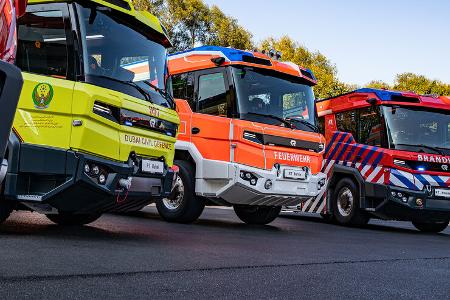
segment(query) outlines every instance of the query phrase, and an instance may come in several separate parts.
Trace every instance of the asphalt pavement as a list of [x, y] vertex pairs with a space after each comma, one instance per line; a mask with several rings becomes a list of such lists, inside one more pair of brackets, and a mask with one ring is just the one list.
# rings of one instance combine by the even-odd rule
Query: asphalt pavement
[[440, 234], [424, 234], [417, 231], [409, 223], [374, 221], [365, 228], [350, 228], [327, 224], [317, 217], [288, 213], [279, 218], [269, 226], [249, 226], [240, 222], [231, 209], [208, 208], [197, 223], [191, 225], [171, 224], [161, 220], [152, 206], [132, 215], [106, 215], [91, 225], [83, 227], [59, 227], [37, 213], [16, 212], [0, 228], [0, 299], [29, 298], [34, 299], [193, 299], [265, 299], [269, 298], [316, 299], [450, 299], [450, 228]]

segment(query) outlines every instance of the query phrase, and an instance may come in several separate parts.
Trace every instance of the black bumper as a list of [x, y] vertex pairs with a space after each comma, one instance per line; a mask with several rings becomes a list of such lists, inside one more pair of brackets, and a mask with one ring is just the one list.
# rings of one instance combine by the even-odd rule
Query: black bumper
[[[24, 144], [20, 144], [19, 164], [13, 164], [7, 174], [5, 185], [5, 196], [10, 199], [44, 209], [54, 208], [61, 212], [79, 213], [110, 212], [123, 212], [136, 211], [162, 197], [167, 197], [171, 190], [174, 174], [165, 164], [164, 174], [145, 174], [141, 172], [139, 167], [132, 164], [126, 164], [76, 152]], [[107, 175], [105, 184], [100, 184], [98, 175], [85, 172], [85, 164], [99, 167], [102, 173]], [[119, 180], [132, 178], [131, 189], [123, 190], [119, 185]]]
[[[430, 193], [426, 191], [414, 191], [398, 187], [384, 186], [372, 187], [369, 189], [376, 192], [371, 195], [365, 195], [371, 197], [375, 197], [381, 200], [374, 210], [370, 210], [371, 213], [380, 218], [385, 219], [391, 219], [403, 221], [432, 222], [446, 221], [450, 220], [450, 199], [435, 197], [432, 192]], [[418, 205], [417, 200], [422, 199], [422, 205]], [[393, 196], [392, 192], [396, 192], [397, 196]], [[404, 197], [398, 197], [399, 192]]]

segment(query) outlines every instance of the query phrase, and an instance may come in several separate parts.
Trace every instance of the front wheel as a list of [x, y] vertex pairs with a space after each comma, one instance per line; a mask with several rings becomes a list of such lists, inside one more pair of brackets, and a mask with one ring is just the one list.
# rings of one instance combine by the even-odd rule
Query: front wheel
[[51, 221], [59, 225], [67, 225], [78, 226], [85, 225], [91, 223], [95, 221], [101, 217], [101, 213], [87, 214], [77, 214], [65, 213], [62, 213], [58, 214], [50, 214], [45, 216]]
[[195, 174], [193, 165], [187, 161], [177, 160], [173, 163], [179, 167], [179, 172], [176, 176], [175, 183], [169, 197], [156, 201], [157, 210], [162, 218], [168, 222], [183, 223], [191, 223], [197, 220], [203, 212], [205, 205], [205, 201], [195, 196]]
[[260, 206], [238, 205], [234, 205], [234, 210], [236, 214], [241, 220], [247, 224], [260, 225], [265, 225], [270, 223], [276, 219], [279, 215], [282, 207]]
[[11, 204], [0, 198], [0, 224], [7, 220], [13, 210], [13, 208]]
[[350, 178], [345, 178], [339, 181], [334, 191], [332, 199], [333, 211], [334, 216], [336, 221], [340, 224], [344, 225], [361, 226], [367, 224], [370, 218], [366, 213], [361, 210], [359, 204], [360, 198], [359, 191], [356, 185]]
[[419, 230], [423, 232], [432, 233], [438, 233], [443, 231], [448, 227], [449, 223], [448, 221], [444, 222], [430, 222], [432, 223], [417, 222], [413, 221], [412, 224]]

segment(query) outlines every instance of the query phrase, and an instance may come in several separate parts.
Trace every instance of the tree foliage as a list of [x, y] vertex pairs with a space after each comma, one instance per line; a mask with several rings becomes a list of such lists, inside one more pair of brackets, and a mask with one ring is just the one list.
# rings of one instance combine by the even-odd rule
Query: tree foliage
[[423, 75], [419, 75], [412, 73], [403, 73], [397, 75], [393, 85], [390, 85], [384, 82], [380, 81], [373, 81], [368, 84], [367, 87], [384, 89], [388, 89], [402, 91], [410, 91], [415, 92], [419, 94], [438, 95], [450, 95], [450, 85], [438, 80], [432, 80]]
[[[185, 50], [196, 46], [205, 44], [245, 49], [253, 49], [252, 34], [238, 23], [236, 19], [225, 14], [216, 6], [208, 6], [201, 0], [132, 0], [136, 9], [149, 11], [160, 18], [163, 25], [167, 30], [174, 47], [170, 50], [174, 52]], [[318, 84], [315, 88], [316, 98], [324, 98], [333, 96], [356, 89], [357, 85], [349, 85], [338, 80], [336, 67], [328, 58], [318, 51], [312, 52], [286, 35], [278, 39], [270, 37], [262, 41], [258, 46], [262, 49], [275, 49], [283, 53], [283, 60], [290, 61], [312, 70], [318, 80]], [[422, 94], [450, 95], [450, 85], [437, 80], [431, 80], [424, 76], [411, 73], [398, 74], [393, 85], [377, 80], [372, 81], [365, 86], [374, 88], [412, 91]]]
[[330, 60], [318, 51], [312, 52], [287, 36], [284, 36], [278, 39], [270, 38], [263, 41], [259, 46], [263, 49], [275, 49], [283, 54], [282, 59], [286, 61], [291, 61], [303, 67], [310, 69], [318, 79], [318, 84], [314, 89], [317, 98], [324, 98], [333, 96], [347, 92], [354, 87], [338, 81], [336, 66], [330, 62]]
[[238, 24], [237, 20], [224, 14], [217, 6], [210, 7], [201, 0], [155, 0], [151, 1], [143, 0], [133, 0], [135, 7], [140, 10], [147, 10], [159, 17], [162, 23], [167, 30], [174, 46], [173, 51], [182, 51], [202, 44], [217, 45], [242, 49], [248, 49], [252, 47], [252, 34], [248, 31]]

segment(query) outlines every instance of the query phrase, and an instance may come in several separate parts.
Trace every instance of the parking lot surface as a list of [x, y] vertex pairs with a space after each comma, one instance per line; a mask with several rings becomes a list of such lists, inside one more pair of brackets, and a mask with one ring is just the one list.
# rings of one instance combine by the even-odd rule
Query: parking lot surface
[[231, 209], [207, 208], [199, 221], [193, 225], [170, 224], [161, 220], [152, 206], [143, 211], [132, 215], [106, 215], [90, 226], [80, 227], [61, 227], [53, 224], [43, 216], [35, 213], [15, 212], [6, 223], [0, 226], [0, 299], [25, 298], [53, 299], [70, 298], [76, 299], [107, 298], [148, 299], [231, 298], [263, 299], [268, 298], [335, 298], [358, 299], [384, 298], [389, 299], [450, 299], [450, 228], [440, 234], [422, 234], [405, 222], [372, 221], [366, 228], [348, 228], [324, 223], [320, 218], [291, 213], [285, 214], [269, 226], [249, 226], [240, 222]]

